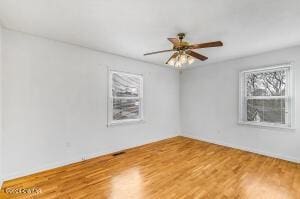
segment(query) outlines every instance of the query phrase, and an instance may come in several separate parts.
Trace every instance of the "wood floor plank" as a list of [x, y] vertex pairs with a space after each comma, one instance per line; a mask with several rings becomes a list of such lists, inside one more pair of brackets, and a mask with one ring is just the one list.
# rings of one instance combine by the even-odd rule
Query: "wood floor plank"
[[[29, 198], [90, 199], [101, 199], [105, 198], [118, 199], [155, 199], [159, 198], [166, 199], [180, 198], [184, 199], [195, 198], [211, 198], [230, 199], [234, 198], [257, 199], [261, 198], [284, 199], [295, 199], [300, 198], [300, 165], [295, 163], [281, 160], [221, 146], [183, 137], [177, 137], [126, 150], [126, 153], [118, 156], [107, 155], [39, 173], [8, 181], [4, 183], [0, 198], [16, 198], [20, 199]], [[7, 189], [22, 189], [27, 190], [38, 189], [42, 192], [35, 194], [9, 194], [3, 195]]]

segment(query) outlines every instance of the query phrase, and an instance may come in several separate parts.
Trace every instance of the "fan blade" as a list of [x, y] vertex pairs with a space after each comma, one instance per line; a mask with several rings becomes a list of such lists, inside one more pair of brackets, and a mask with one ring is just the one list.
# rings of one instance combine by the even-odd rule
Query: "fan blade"
[[169, 41], [175, 46], [179, 46], [180, 45], [180, 41], [176, 38], [168, 38]]
[[190, 49], [207, 48], [212, 47], [218, 47], [223, 46], [223, 43], [220, 41], [215, 41], [217, 42], [213, 42], [198, 44], [190, 45], [189, 48]]
[[168, 60], [165, 64], [169, 64], [168, 63], [171, 59], [176, 57], [178, 54], [178, 52], [177, 52], [173, 54]]
[[189, 50], [185, 52], [187, 53], [186, 54], [190, 55], [191, 56], [200, 60], [204, 61], [209, 58], [205, 56], [190, 50]]
[[174, 50], [172, 49], [170, 50], [165, 50], [153, 52], [147, 53], [143, 55], [145, 56], [155, 54], [166, 52], [169, 52]]

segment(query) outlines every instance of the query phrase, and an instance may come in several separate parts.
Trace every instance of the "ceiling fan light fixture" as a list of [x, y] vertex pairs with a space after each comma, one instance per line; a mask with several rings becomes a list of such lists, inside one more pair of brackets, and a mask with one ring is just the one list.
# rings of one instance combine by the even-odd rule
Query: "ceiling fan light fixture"
[[179, 54], [172, 58], [167, 62], [167, 64], [176, 68], [180, 68], [184, 65], [187, 64], [191, 64], [196, 60], [193, 57], [188, 55], [189, 54], [183, 53], [181, 54]]

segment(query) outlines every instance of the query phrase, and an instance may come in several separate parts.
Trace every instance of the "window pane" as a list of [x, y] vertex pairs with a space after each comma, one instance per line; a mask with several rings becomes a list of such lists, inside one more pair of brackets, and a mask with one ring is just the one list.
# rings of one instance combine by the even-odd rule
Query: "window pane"
[[264, 100], [264, 122], [277, 123], [285, 124], [285, 99], [275, 99], [271, 100]]
[[132, 119], [136, 119], [140, 118], [139, 114], [140, 100], [138, 99], [113, 99], [113, 120], [121, 120]]
[[135, 97], [139, 96], [141, 81], [139, 77], [135, 76], [123, 75], [124, 74], [113, 73], [112, 80], [112, 92], [113, 96], [118, 97]]
[[286, 104], [286, 99], [248, 99], [247, 102], [247, 121], [265, 122], [272, 123], [285, 124], [286, 120], [285, 116], [286, 114], [286, 109], [285, 102]]
[[286, 85], [286, 71], [284, 70], [278, 70], [276, 71], [270, 71], [258, 73], [247, 73], [246, 76], [247, 96], [283, 96], [285, 95]]
[[247, 121], [253, 121], [262, 122], [263, 120], [263, 100], [252, 99], [248, 99], [247, 102]]

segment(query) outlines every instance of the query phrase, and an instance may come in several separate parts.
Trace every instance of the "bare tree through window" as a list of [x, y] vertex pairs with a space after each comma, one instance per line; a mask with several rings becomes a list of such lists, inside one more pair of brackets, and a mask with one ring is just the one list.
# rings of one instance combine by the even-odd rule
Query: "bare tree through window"
[[283, 125], [287, 124], [289, 121], [289, 106], [290, 100], [288, 91], [289, 71], [289, 67], [276, 67], [278, 68], [262, 69], [254, 70], [243, 72], [242, 75], [243, 79], [241, 88], [242, 100], [241, 102], [243, 107], [241, 111], [245, 113], [244, 121], [250, 122], [261, 123], [269, 123]]
[[251, 73], [247, 74], [247, 95], [250, 96], [284, 96], [285, 94], [286, 78], [286, 71], [284, 70], [281, 70], [277, 71], [266, 72], [256, 73]]

